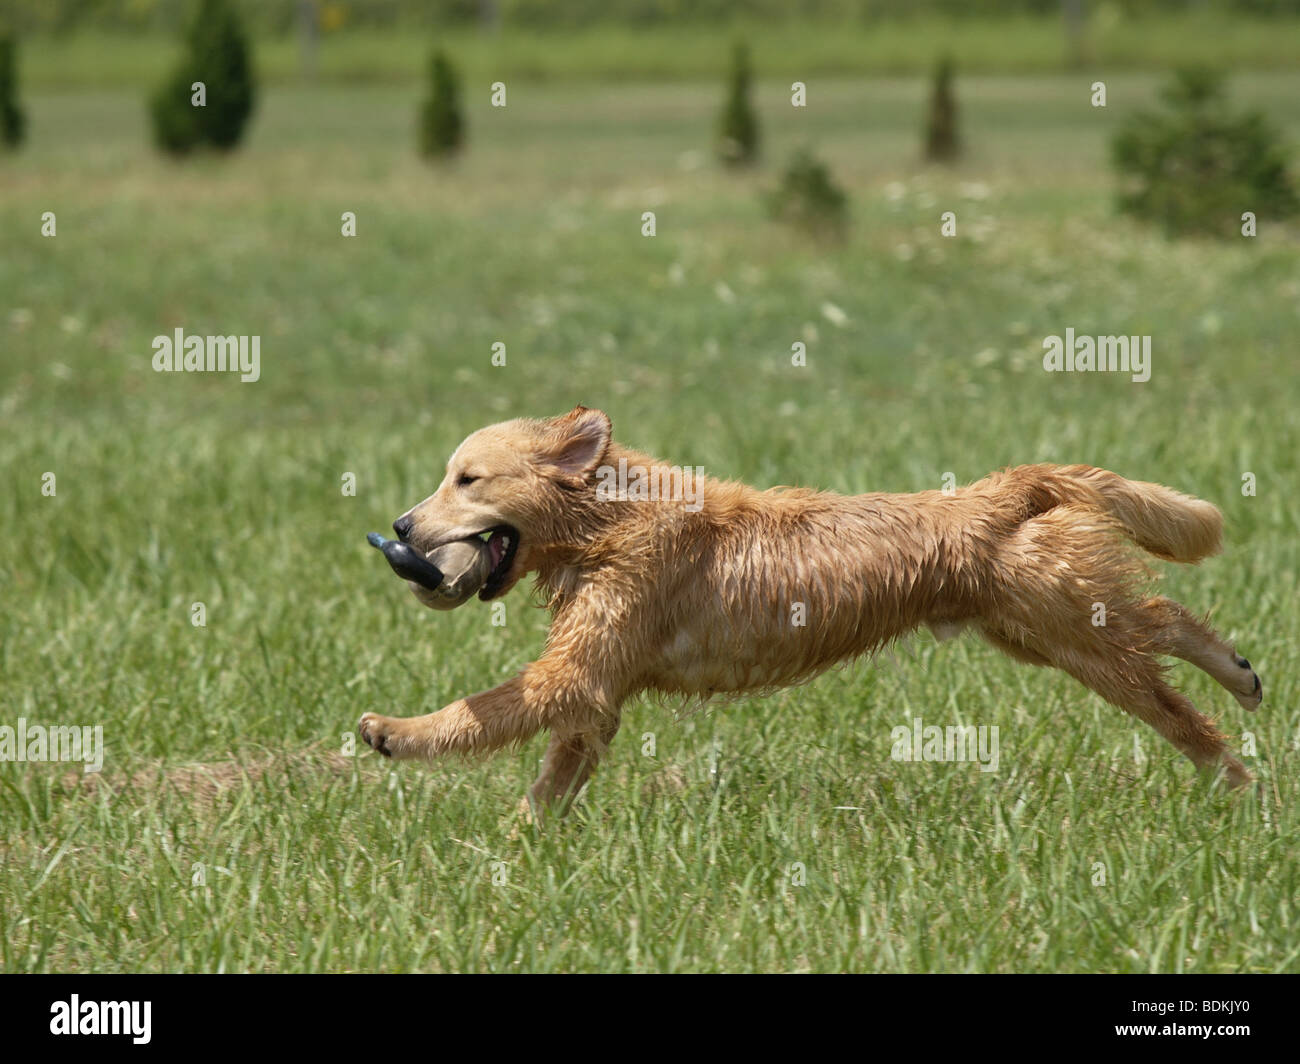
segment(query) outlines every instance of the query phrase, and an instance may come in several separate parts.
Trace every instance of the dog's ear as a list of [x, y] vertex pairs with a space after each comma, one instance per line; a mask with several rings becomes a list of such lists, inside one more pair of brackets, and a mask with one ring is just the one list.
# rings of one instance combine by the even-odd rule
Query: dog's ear
[[608, 416], [600, 410], [586, 408], [578, 405], [569, 413], [549, 421], [540, 457], [548, 465], [567, 475], [580, 476], [587, 474], [598, 466], [610, 443], [612, 424]]

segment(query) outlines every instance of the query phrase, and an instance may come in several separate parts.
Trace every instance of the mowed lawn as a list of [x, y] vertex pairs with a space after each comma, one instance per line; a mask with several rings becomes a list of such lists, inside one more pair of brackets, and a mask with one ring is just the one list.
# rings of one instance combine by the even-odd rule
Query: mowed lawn
[[[468, 93], [470, 152], [451, 168], [430, 168], [412, 153], [419, 86], [267, 90], [247, 147], [232, 157], [171, 164], [151, 152], [139, 93], [31, 92], [31, 145], [0, 166], [0, 723], [102, 724], [107, 758], [98, 776], [66, 764], [0, 764], [0, 963], [6, 971], [666, 971], [1276, 971], [1300, 969], [1296, 671], [1298, 623], [1300, 232], [1261, 217], [1256, 240], [1174, 243], [1115, 214], [1106, 139], [1123, 116], [1155, 100], [1155, 77], [1108, 78], [1109, 107], [1091, 108], [1086, 76], [958, 80], [967, 160], [949, 172], [918, 165], [923, 89], [919, 81], [813, 81], [801, 111], [778, 80], [759, 85], [765, 164], [744, 176], [721, 173], [709, 152], [719, 85], [511, 84], [505, 110]], [[1161, 591], [1212, 617], [1264, 676], [1266, 701], [1254, 717], [1187, 664], [1172, 673], [1197, 703], [1253, 749], [1258, 792], [1230, 797], [1144, 728], [1063, 676], [1012, 664], [970, 635], [939, 645], [927, 633], [802, 688], [678, 718], [673, 705], [630, 704], [610, 758], [568, 821], [538, 834], [513, 816], [545, 741], [485, 762], [394, 766], [348, 745], [362, 711], [417, 715], [503, 680], [539, 652], [547, 620], [522, 586], [509, 596], [504, 628], [477, 602], [449, 615], [422, 610], [364, 540], [434, 488], [457, 441], [490, 420], [563, 413], [577, 402], [607, 410], [622, 441], [721, 476], [849, 491], [929, 489], [1028, 461], [1088, 462], [1199, 494], [1224, 509], [1226, 551], [1195, 569], [1164, 566]], [[791, 150], [807, 142], [825, 158], [852, 198], [849, 240], [826, 247], [766, 219], [761, 198]], [[1044, 373], [1041, 341], [1063, 332], [1152, 336], [1152, 379]], [[185, 332], [261, 336], [261, 380], [152, 372], [152, 338]], [[999, 728], [999, 766], [892, 761], [891, 729], [915, 720]], [[1300, 138], [1300, 73], [1237, 77], [1232, 90]]]

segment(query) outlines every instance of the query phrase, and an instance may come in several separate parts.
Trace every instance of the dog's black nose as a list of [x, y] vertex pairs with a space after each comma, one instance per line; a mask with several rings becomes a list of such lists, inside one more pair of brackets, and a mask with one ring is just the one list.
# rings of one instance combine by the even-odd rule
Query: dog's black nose
[[403, 516], [394, 521], [392, 526], [400, 541], [406, 542], [411, 529], [413, 525], [413, 519], [409, 516]]

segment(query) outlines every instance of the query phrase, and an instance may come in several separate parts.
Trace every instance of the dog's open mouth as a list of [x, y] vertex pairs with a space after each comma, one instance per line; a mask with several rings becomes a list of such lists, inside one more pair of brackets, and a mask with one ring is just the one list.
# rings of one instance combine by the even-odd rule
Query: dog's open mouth
[[492, 568], [490, 573], [479, 593], [480, 600], [487, 601], [500, 592], [507, 578], [517, 552], [519, 541], [519, 533], [510, 525], [500, 525], [481, 533], [479, 538], [486, 536], [486, 543], [491, 556]]

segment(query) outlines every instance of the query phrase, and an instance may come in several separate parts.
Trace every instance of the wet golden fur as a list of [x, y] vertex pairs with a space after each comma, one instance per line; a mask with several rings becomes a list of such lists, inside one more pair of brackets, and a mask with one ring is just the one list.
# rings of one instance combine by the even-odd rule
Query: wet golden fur
[[[541, 774], [529, 793], [534, 805], [562, 805], [580, 789], [618, 730], [622, 704], [642, 691], [706, 698], [792, 685], [926, 625], [942, 636], [968, 626], [1017, 660], [1060, 668], [1114, 704], [1145, 721], [1200, 767], [1221, 769], [1238, 786], [1251, 778], [1213, 724], [1166, 682], [1157, 655], [1179, 656], [1205, 670], [1250, 710], [1260, 703], [1261, 687], [1249, 663], [1191, 613], [1170, 599], [1142, 595], [1147, 567], [1134, 545], [1159, 558], [1192, 563], [1219, 550], [1222, 520], [1215, 506], [1176, 491], [1088, 466], [1031, 465], [1007, 469], [950, 493], [840, 495], [801, 488], [765, 489], [688, 474], [682, 497], [644, 501], [598, 499], [594, 481], [601, 466], [664, 467], [664, 463], [615, 443], [605, 414], [580, 407], [560, 418], [509, 421], [474, 432], [454, 453], [438, 491], [404, 515], [409, 543], [423, 551], [505, 524], [517, 530], [519, 547], [497, 598], [531, 572], [554, 614], [545, 651], [516, 677], [423, 717], [396, 718], [367, 713], [359, 723], [363, 740], [391, 758], [418, 759], [496, 749], [547, 730], [552, 734]], [[1101, 603], [1106, 624], [1094, 624]]]

